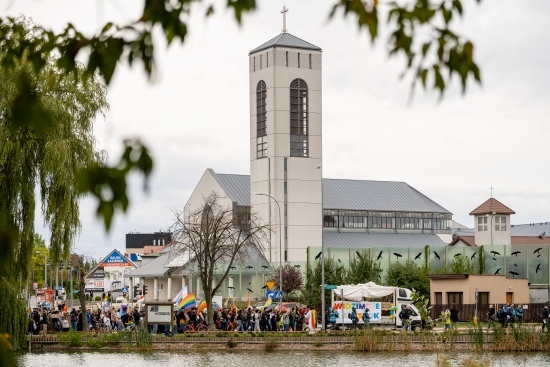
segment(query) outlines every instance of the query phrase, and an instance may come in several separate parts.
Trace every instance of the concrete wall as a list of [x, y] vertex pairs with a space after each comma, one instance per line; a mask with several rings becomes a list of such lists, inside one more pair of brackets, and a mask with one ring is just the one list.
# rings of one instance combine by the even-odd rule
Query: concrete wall
[[512, 303], [529, 303], [529, 287], [527, 279], [511, 278], [506, 278], [505, 276], [493, 275], [469, 275], [463, 278], [454, 278], [452, 273], [449, 278], [445, 278], [445, 275], [434, 276], [430, 276], [430, 302], [435, 305], [435, 292], [442, 292], [442, 304], [449, 304], [447, 294], [450, 292], [463, 292], [463, 304], [475, 304], [475, 291], [477, 287], [478, 292], [489, 292], [489, 303], [494, 304], [502, 304], [506, 303], [506, 297], [507, 293], [512, 293]]

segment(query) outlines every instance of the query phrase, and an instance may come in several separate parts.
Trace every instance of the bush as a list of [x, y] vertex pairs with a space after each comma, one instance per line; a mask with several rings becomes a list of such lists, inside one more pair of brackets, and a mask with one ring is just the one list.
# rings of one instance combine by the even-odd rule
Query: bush
[[82, 336], [81, 334], [77, 332], [72, 329], [71, 329], [66, 333], [64, 333], [59, 336], [59, 342], [63, 343], [70, 347], [80, 347], [83, 345]]

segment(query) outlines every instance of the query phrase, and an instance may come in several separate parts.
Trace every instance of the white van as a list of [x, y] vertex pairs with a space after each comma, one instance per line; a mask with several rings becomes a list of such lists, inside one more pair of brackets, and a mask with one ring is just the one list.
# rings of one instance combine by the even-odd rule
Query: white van
[[[412, 293], [409, 289], [397, 287], [376, 285], [375, 283], [370, 282], [365, 284], [349, 285], [341, 285], [332, 291], [332, 307], [338, 315], [336, 325], [341, 325], [348, 326], [352, 324], [350, 317], [352, 307], [355, 307], [358, 315], [358, 324], [363, 324], [362, 318], [362, 314], [368, 309], [371, 324], [393, 325], [397, 328], [402, 328], [402, 322], [398, 315], [405, 306], [410, 306], [412, 312], [410, 316], [411, 324], [412, 329], [420, 328], [422, 324], [421, 318], [418, 310], [412, 301]], [[392, 303], [396, 306], [397, 310], [391, 316], [389, 310]]]

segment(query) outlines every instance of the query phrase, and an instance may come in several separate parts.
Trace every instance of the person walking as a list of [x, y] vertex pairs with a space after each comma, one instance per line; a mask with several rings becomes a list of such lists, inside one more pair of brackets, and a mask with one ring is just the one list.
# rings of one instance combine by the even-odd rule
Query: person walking
[[550, 331], [549, 325], [548, 324], [550, 316], [550, 310], [548, 304], [542, 309], [541, 313], [542, 321], [542, 328], [541, 330], [543, 333], [546, 327], [547, 332], [548, 331]]
[[362, 319], [364, 323], [364, 327], [367, 329], [370, 329], [370, 320], [371, 318], [370, 313], [370, 309], [368, 308], [366, 308], [363, 313], [362, 315]]
[[329, 320], [330, 326], [331, 324], [330, 330], [336, 330], [336, 326], [337, 316], [338, 316], [336, 311], [331, 308], [329, 308]]
[[490, 306], [489, 304], [488, 319], [488, 326], [487, 330], [489, 331], [489, 330], [493, 324], [496, 319], [496, 313], [494, 307], [495, 306], [491, 304]]
[[451, 306], [450, 313], [450, 317], [452, 325], [452, 327], [455, 331], [457, 329], [459, 318], [458, 316], [459, 312], [460, 312], [455, 304], [452, 304]]
[[352, 321], [353, 329], [355, 329], [357, 328], [358, 318], [357, 314], [356, 309], [353, 305], [352, 307], [352, 310], [349, 316], [351, 321]]

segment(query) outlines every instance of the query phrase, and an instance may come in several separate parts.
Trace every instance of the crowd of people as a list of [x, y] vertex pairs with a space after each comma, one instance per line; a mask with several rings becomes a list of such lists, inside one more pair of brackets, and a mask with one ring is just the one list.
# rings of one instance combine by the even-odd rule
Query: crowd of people
[[510, 326], [515, 323], [519, 323], [523, 322], [523, 308], [520, 304], [516, 307], [513, 303], [499, 306], [497, 311], [492, 304], [489, 306], [488, 317], [488, 329], [490, 329], [494, 322], [499, 322], [503, 328], [504, 327]]
[[120, 331], [139, 323], [143, 316], [143, 312], [137, 306], [132, 310], [128, 310], [126, 305], [124, 304], [117, 309], [111, 308], [98, 308], [94, 310], [88, 309], [84, 312], [79, 309], [73, 308], [70, 311], [66, 304], [59, 304], [57, 309], [42, 309], [28, 310], [28, 333], [36, 335], [40, 333], [46, 333], [49, 331], [55, 331], [59, 332], [71, 329], [75, 331], [84, 331], [84, 317], [86, 317], [89, 330], [94, 331]]
[[[213, 322], [216, 329], [223, 331], [251, 332], [284, 331], [294, 331], [311, 330], [309, 319], [311, 317], [317, 317], [311, 312], [314, 309], [305, 307], [299, 309], [295, 308], [288, 309], [283, 313], [277, 308], [272, 308], [265, 310], [250, 307], [243, 309], [239, 309], [233, 307], [219, 309], [213, 312]], [[182, 333], [188, 331], [192, 331], [199, 330], [207, 327], [205, 311], [199, 312], [196, 307], [187, 310], [183, 309], [179, 311], [174, 311], [173, 333]]]

